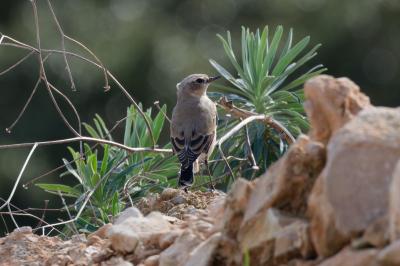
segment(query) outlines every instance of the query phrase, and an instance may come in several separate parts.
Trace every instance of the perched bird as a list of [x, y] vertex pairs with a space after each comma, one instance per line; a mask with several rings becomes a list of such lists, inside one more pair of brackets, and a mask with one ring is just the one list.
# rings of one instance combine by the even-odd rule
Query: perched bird
[[209, 77], [204, 74], [192, 74], [182, 80], [177, 86], [177, 103], [173, 110], [170, 129], [171, 141], [174, 153], [176, 154], [181, 164], [179, 183], [180, 187], [190, 187], [193, 183], [193, 174], [199, 171], [199, 160], [207, 165], [207, 160], [213, 149], [216, 140], [217, 114], [215, 103], [209, 99], [206, 93], [208, 86], [212, 82], [220, 77]]

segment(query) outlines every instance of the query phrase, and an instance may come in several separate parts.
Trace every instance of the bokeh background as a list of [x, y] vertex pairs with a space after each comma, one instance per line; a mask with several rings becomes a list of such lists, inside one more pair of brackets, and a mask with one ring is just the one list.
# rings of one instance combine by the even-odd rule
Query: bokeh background
[[[295, 41], [307, 35], [311, 36], [312, 44], [323, 43], [318, 55], [311, 64], [323, 63], [328, 69], [327, 73], [336, 76], [346, 76], [355, 81], [370, 98], [374, 105], [400, 106], [400, 1], [396, 0], [242, 0], [84, 0], [53, 0], [53, 6], [65, 33], [81, 41], [96, 53], [110, 70], [124, 85], [135, 99], [143, 103], [145, 107], [151, 107], [156, 100], [167, 104], [170, 113], [175, 101], [175, 84], [190, 73], [216, 73], [207, 60], [211, 57], [223, 65], [228, 66], [221, 44], [216, 37], [217, 32], [224, 35], [228, 29], [232, 32], [235, 45], [239, 48], [240, 26], [244, 25], [253, 29], [267, 25], [272, 29], [281, 24], [287, 29], [293, 26]], [[64, 138], [72, 136], [58, 116], [44, 87], [39, 88], [25, 114], [9, 135], [4, 131], [16, 118], [29, 95], [38, 76], [38, 63], [34, 56], [0, 79], [0, 144], [26, 142]], [[46, 63], [50, 80], [70, 98], [77, 108], [84, 122], [90, 122], [95, 113], [99, 113], [110, 126], [117, 120], [123, 117], [129, 103], [115, 85], [110, 91], [104, 94], [102, 72], [92, 66], [72, 58], [70, 62], [73, 76], [78, 87], [75, 93], [71, 89], [61, 56], [52, 56]], [[34, 22], [30, 0], [9, 1], [0, 2], [0, 32], [35, 46]], [[0, 198], [7, 198], [20, 169], [29, 151], [25, 149], [0, 150]], [[65, 145], [41, 148], [35, 154], [24, 176], [23, 183], [61, 164], [61, 158], [69, 156]], [[42, 48], [60, 48], [60, 38], [45, 1], [37, 0], [40, 19], [42, 43]], [[20, 208], [43, 207], [45, 199], [50, 199], [49, 207], [59, 207], [60, 203], [58, 199], [42, 192], [31, 185], [27, 190], [19, 188], [13, 202]], [[0, 71], [11, 65], [24, 56], [26, 51], [0, 45]], [[46, 177], [43, 181], [71, 182], [65, 176], [61, 181], [58, 172]], [[67, 49], [84, 54], [77, 46], [67, 42]], [[0, 220], [0, 235], [7, 229]], [[58, 100], [67, 113], [71, 113], [69, 107]], [[117, 131], [117, 139], [122, 133]], [[162, 139], [167, 142], [167, 135]]]

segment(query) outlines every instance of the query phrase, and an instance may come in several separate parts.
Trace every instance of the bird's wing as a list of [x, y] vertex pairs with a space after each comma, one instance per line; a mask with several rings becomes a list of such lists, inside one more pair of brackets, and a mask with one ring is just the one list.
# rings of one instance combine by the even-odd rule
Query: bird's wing
[[171, 142], [173, 147], [174, 153], [178, 155], [179, 160], [183, 167], [185, 169], [195, 162], [198, 157], [199, 157], [201, 153], [208, 153], [214, 139], [215, 132], [208, 135], [199, 135], [195, 136], [190, 139], [186, 139], [182, 136], [176, 137], [171, 137]]

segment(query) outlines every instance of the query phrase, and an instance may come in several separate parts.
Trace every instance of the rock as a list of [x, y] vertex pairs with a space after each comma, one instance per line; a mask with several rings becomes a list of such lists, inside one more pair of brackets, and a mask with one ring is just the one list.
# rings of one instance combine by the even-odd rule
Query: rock
[[146, 244], [152, 243], [157, 244], [159, 241], [160, 236], [171, 230], [172, 226], [165, 217], [161, 213], [153, 212], [145, 217], [140, 217], [136, 218], [132, 217], [128, 218], [122, 222], [111, 227], [108, 232], [108, 236], [111, 241], [111, 247], [116, 251], [124, 253], [128, 253], [133, 252], [140, 241]]
[[154, 256], [151, 256], [145, 259], [143, 263], [144, 265], [145, 266], [158, 266], [159, 264], [159, 257], [161, 256], [157, 255], [152, 255]]
[[289, 148], [288, 152], [263, 175], [254, 182], [254, 190], [250, 196], [246, 209], [243, 222], [244, 224], [251, 223], [251, 219], [256, 219], [258, 213], [262, 212], [270, 207], [274, 207], [296, 215], [304, 216], [306, 212], [308, 197], [310, 192], [317, 177], [325, 164], [325, 150], [322, 144], [317, 142], [311, 141], [306, 135], [301, 135], [295, 143]]
[[112, 257], [112, 258], [106, 261], [101, 263], [100, 265], [103, 266], [133, 266], [133, 264], [127, 261], [126, 261], [121, 257]]
[[389, 199], [389, 224], [390, 240], [393, 242], [400, 238], [400, 160], [399, 160], [394, 170], [392, 182], [390, 186]]
[[339, 250], [354, 237], [356, 237], [383, 216], [387, 214], [389, 202], [388, 197], [392, 174], [396, 163], [400, 157], [400, 136], [399, 132], [400, 122], [400, 109], [378, 108], [371, 107], [362, 111], [342, 128], [333, 135], [327, 147], [327, 161], [325, 167], [312, 191], [309, 202], [309, 214], [311, 218], [311, 233], [314, 245], [320, 256], [330, 256]]
[[175, 229], [177, 230], [173, 230], [166, 233], [159, 238], [159, 247], [163, 250], [167, 248], [174, 243], [175, 240], [182, 234], [183, 230], [179, 229]]
[[388, 244], [389, 240], [388, 224], [388, 220], [387, 215], [383, 217], [379, 218], [366, 229], [362, 237], [363, 240], [371, 246], [378, 248], [381, 248]]
[[182, 190], [170, 188], [167, 188], [163, 190], [160, 196], [161, 198], [161, 200], [166, 201], [170, 200], [178, 195], [180, 195], [182, 192]]
[[[133, 252], [138, 244], [139, 240], [139, 235], [133, 230], [132, 229], [130, 225], [128, 224], [130, 220], [129, 219], [124, 222], [118, 225], [113, 225], [108, 231], [108, 237], [110, 240], [111, 245], [112, 249], [118, 252], [125, 253], [129, 253]], [[135, 218], [130, 218], [133, 219]]]
[[309, 200], [308, 212], [311, 217], [311, 223], [310, 228], [312, 241], [317, 252], [321, 257], [333, 255], [345, 245], [349, 242], [349, 239], [338, 231], [334, 215], [334, 210], [328, 201], [321, 177], [316, 180], [316, 182], [311, 193]]
[[240, 227], [243, 218], [243, 214], [248, 203], [249, 197], [252, 193], [253, 187], [251, 183], [245, 179], [239, 178], [232, 186], [230, 191], [227, 196], [224, 205], [224, 211], [222, 219], [218, 221], [216, 226], [219, 230], [223, 230], [226, 235], [229, 236], [235, 237]]
[[400, 240], [398, 240], [381, 250], [377, 256], [377, 259], [381, 266], [396, 266], [400, 265]]
[[350, 120], [361, 110], [370, 106], [369, 98], [360, 92], [360, 88], [350, 80], [346, 78], [340, 78], [336, 79], [327, 75], [321, 75], [311, 79], [305, 83], [304, 90], [306, 100], [304, 104], [304, 107], [311, 124], [311, 128], [310, 135], [312, 139], [326, 144], [332, 135], [346, 123]]
[[305, 220], [290, 216], [277, 209], [271, 208], [262, 213], [260, 213], [250, 226], [243, 228], [239, 231], [238, 238], [242, 252], [249, 252], [251, 261], [258, 263], [257, 265], [262, 265], [276, 263], [286, 263], [294, 258], [309, 258], [314, 253], [309, 234], [309, 225]]
[[188, 260], [184, 265], [187, 266], [207, 266], [212, 265], [212, 263], [214, 259], [214, 254], [221, 238], [221, 233], [215, 233], [215, 234], [211, 236], [205, 241], [201, 243], [192, 251]]
[[119, 214], [117, 218], [115, 219], [114, 224], [119, 224], [126, 220], [126, 219], [131, 218], [139, 218], [143, 217], [142, 212], [141, 214], [140, 210], [135, 207], [129, 207]]
[[189, 230], [186, 230], [178, 237], [174, 243], [162, 252], [160, 254], [159, 266], [179, 266], [184, 265], [184, 262], [186, 262], [190, 255], [190, 254], [195, 247], [199, 245], [202, 241], [198, 236]]
[[318, 266], [376, 266], [376, 260], [375, 258], [378, 252], [376, 249], [369, 249], [358, 251], [351, 250], [350, 248], [345, 248], [334, 256], [323, 261], [322, 263], [318, 264]]
[[88, 245], [92, 245], [101, 242], [101, 240], [106, 238], [108, 233], [108, 230], [112, 227], [112, 223], [108, 223], [99, 228], [96, 232], [89, 234], [87, 238], [88, 242]]

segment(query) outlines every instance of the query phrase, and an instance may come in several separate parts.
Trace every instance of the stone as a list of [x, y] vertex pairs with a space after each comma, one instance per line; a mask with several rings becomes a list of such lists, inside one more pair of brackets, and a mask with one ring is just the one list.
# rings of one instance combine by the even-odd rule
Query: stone
[[323, 184], [321, 176], [317, 180], [311, 192], [308, 204], [308, 213], [311, 218], [310, 228], [312, 241], [316, 251], [321, 257], [326, 257], [334, 254], [350, 241], [348, 237], [342, 234], [338, 231], [334, 215], [334, 211], [331, 205], [330, 205], [326, 196], [325, 188]]
[[360, 88], [350, 80], [346, 78], [340, 78], [336, 79], [327, 75], [320, 75], [307, 81], [304, 86], [305, 100], [304, 107], [311, 125], [311, 130], [309, 134], [312, 139], [326, 144], [332, 135], [346, 123], [352, 119], [359, 111], [370, 106], [369, 98], [360, 92]]
[[393, 175], [392, 181], [390, 186], [389, 199], [389, 228], [390, 240], [393, 242], [400, 238], [400, 161], [399, 159], [395, 168]]
[[99, 228], [96, 232], [89, 234], [87, 238], [88, 242], [88, 245], [91, 245], [99, 242], [103, 239], [107, 238], [108, 230], [112, 227], [112, 223], [108, 223]]
[[263, 175], [256, 180], [254, 186], [254, 190], [250, 196], [246, 209], [243, 221], [243, 224], [251, 224], [251, 220], [256, 218], [258, 213], [272, 207], [278, 208], [287, 212], [301, 216], [305, 216], [307, 205], [308, 197], [315, 181], [323, 167], [325, 163], [325, 147], [320, 143], [312, 141], [308, 136], [301, 135], [294, 144], [292, 144], [287, 153], [278, 161]]
[[147, 244], [158, 244], [160, 236], [171, 230], [172, 226], [168, 221], [161, 213], [157, 212], [153, 212], [145, 217], [130, 217], [126, 219], [122, 222], [111, 227], [108, 232], [108, 237], [111, 241], [111, 247], [115, 250], [124, 253], [129, 253], [134, 251], [139, 241], [146, 245]]
[[161, 198], [161, 200], [166, 201], [170, 200], [179, 195], [183, 192], [179, 189], [167, 188], [163, 190], [160, 196]]
[[396, 266], [400, 265], [400, 240], [399, 240], [392, 243], [380, 251], [377, 256], [377, 259], [381, 266]]
[[309, 201], [309, 216], [311, 220], [311, 233], [314, 245], [320, 256], [330, 256], [339, 250], [353, 238], [357, 237], [380, 218], [388, 214], [389, 199], [388, 195], [394, 168], [400, 157], [400, 109], [380, 108], [370, 107], [360, 112], [332, 136], [327, 147], [327, 161], [325, 167], [311, 193]]
[[186, 230], [178, 237], [174, 243], [162, 252], [160, 254], [159, 266], [182, 266], [186, 262], [190, 255], [190, 254], [195, 247], [199, 245], [203, 241], [199, 237], [190, 230]]
[[230, 236], [235, 237], [240, 227], [245, 209], [248, 203], [249, 197], [253, 191], [253, 187], [251, 183], [245, 179], [239, 178], [232, 186], [228, 194], [224, 203], [223, 213], [223, 217], [217, 222], [216, 227], [220, 230], [224, 231], [226, 235]]
[[376, 256], [378, 252], [376, 249], [368, 249], [357, 251], [359, 250], [352, 250], [349, 248], [345, 248], [334, 256], [327, 259], [323, 261], [317, 266], [376, 266]]
[[276, 263], [286, 263], [294, 258], [310, 258], [314, 253], [309, 234], [309, 225], [305, 220], [292, 216], [286, 214], [279, 210], [273, 208], [269, 208], [264, 212], [259, 214], [253, 221], [251, 225], [240, 230], [237, 238], [242, 252], [249, 252], [250, 257], [252, 262], [256, 262], [261, 265]]
[[158, 266], [159, 264], [159, 257], [161, 256], [157, 255], [153, 255], [148, 257], [144, 260], [144, 263], [143, 261], [144, 266]]
[[221, 233], [215, 233], [215, 234], [211, 236], [205, 241], [201, 243], [191, 252], [190, 256], [187, 261], [184, 265], [187, 266], [207, 266], [212, 265], [213, 259], [214, 261], [214, 256], [213, 256], [215, 253], [221, 238]]
[[121, 257], [112, 257], [112, 258], [106, 261], [101, 263], [100, 265], [103, 266], [133, 266], [133, 264], [125, 260]]
[[172, 245], [177, 238], [182, 234], [183, 230], [179, 229], [174, 229], [176, 230], [172, 230], [166, 233], [159, 238], [159, 247], [163, 250], [167, 248]]
[[385, 215], [384, 217], [378, 218], [375, 222], [368, 226], [364, 233], [362, 237], [363, 240], [371, 246], [378, 248], [381, 248], [385, 246], [389, 243], [388, 219]]
[[[125, 222], [118, 225], [113, 225], [108, 231], [108, 237], [110, 240], [110, 242], [112, 249], [118, 252], [123, 253], [130, 253], [134, 251], [139, 242], [139, 234], [132, 230], [132, 229], [129, 224], [128, 225], [129, 220], [126, 220]], [[130, 218], [133, 219], [135, 218]]]
[[126, 220], [126, 219], [131, 218], [142, 218], [143, 216], [139, 209], [138, 209], [135, 207], [129, 207], [120, 213], [116, 219], [115, 218], [114, 224], [119, 224]]

